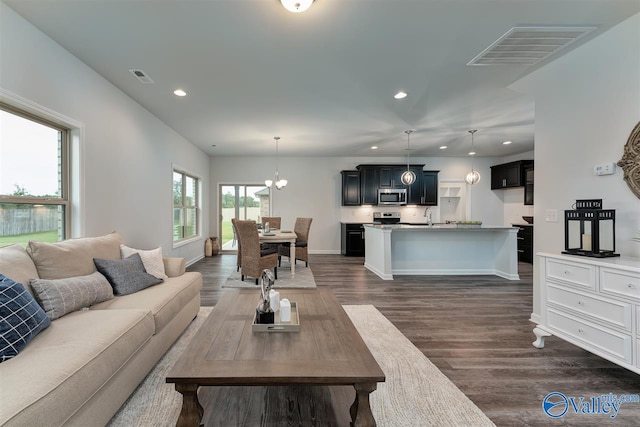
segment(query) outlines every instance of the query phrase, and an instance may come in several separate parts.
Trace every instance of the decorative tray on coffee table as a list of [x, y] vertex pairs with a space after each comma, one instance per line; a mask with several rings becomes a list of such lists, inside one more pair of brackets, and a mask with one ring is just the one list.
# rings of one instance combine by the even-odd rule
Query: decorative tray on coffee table
[[274, 324], [260, 324], [256, 323], [256, 316], [254, 315], [252, 326], [252, 332], [300, 332], [300, 324], [297, 303], [292, 301], [291, 302], [291, 322], [280, 322], [280, 311], [275, 312]]

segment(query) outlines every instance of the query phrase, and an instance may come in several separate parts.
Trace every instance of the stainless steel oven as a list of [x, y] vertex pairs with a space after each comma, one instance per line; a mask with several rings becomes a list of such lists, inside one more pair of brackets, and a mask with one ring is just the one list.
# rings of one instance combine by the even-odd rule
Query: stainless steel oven
[[407, 189], [378, 189], [378, 205], [407, 205]]

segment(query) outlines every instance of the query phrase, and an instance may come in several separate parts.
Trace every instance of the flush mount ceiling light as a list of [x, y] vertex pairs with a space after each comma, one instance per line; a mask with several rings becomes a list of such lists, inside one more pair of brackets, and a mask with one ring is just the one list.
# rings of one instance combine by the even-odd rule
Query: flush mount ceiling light
[[[481, 177], [478, 171], [474, 170], [473, 165], [473, 155], [475, 155], [474, 151], [468, 153], [472, 156], [471, 165], [471, 171], [465, 175], [465, 181], [471, 185], [478, 183], [480, 181]], [[468, 131], [471, 135], [471, 147], [473, 151], [474, 139], [474, 135], [478, 130], [470, 130]]]
[[282, 5], [289, 11], [295, 13], [300, 13], [306, 11], [310, 7], [314, 0], [280, 0]]
[[449, 147], [442, 145], [444, 146], [440, 146], [439, 149], [443, 150], [448, 148]]
[[403, 99], [407, 97], [407, 93], [403, 91], [400, 91], [394, 95], [394, 98], [397, 99]]
[[501, 144], [506, 145], [508, 145], [512, 143], [512, 141], [505, 141]]
[[374, 146], [376, 145], [372, 146], [369, 148], [372, 150], [377, 150], [378, 148], [378, 146]]
[[278, 144], [280, 137], [276, 136], [273, 138], [276, 142], [276, 162], [275, 179], [273, 180], [269, 179], [265, 180], [265, 185], [271, 189], [276, 188], [274, 189], [280, 190], [286, 186], [288, 182], [286, 179], [280, 179], [279, 175], [278, 164]]
[[176, 89], [173, 93], [177, 96], [182, 97], [186, 96], [187, 95], [185, 91], [181, 89]]
[[409, 158], [410, 158], [409, 154], [411, 150], [410, 147], [410, 135], [414, 130], [404, 130], [407, 135], [407, 170], [402, 174], [401, 178], [401, 182], [405, 185], [410, 185], [414, 183], [416, 179], [415, 173], [410, 169]]

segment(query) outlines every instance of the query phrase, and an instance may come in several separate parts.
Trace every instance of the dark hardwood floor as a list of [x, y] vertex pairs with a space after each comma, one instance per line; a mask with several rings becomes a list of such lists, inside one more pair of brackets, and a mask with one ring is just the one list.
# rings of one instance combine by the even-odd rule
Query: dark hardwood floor
[[[498, 426], [601, 426], [605, 425], [640, 426], [640, 403], [623, 403], [614, 419], [606, 415], [573, 414], [572, 409], [563, 417], [556, 420], [549, 418], [542, 409], [542, 400], [549, 392], [560, 392], [568, 397], [589, 398], [612, 393], [618, 395], [640, 395], [640, 376], [555, 337], [547, 338], [545, 349], [539, 350], [532, 346], [534, 324], [528, 320], [532, 311], [532, 269], [530, 264], [519, 263], [521, 281], [511, 281], [493, 276], [399, 276], [393, 281], [384, 281], [363, 267], [363, 258], [351, 258], [338, 255], [310, 255], [310, 263], [317, 285], [331, 289], [341, 304], [372, 304], [381, 312]], [[223, 254], [196, 262], [189, 270], [203, 273], [202, 305], [215, 305], [224, 289], [220, 288], [235, 266], [235, 254]]]

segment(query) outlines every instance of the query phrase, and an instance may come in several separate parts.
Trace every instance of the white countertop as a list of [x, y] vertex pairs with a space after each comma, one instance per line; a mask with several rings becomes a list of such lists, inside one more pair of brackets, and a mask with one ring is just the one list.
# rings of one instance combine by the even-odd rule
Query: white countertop
[[488, 225], [474, 226], [466, 225], [468, 226], [459, 226], [456, 224], [448, 224], [434, 225], [430, 226], [426, 224], [422, 225], [396, 224], [363, 224], [367, 227], [378, 229], [421, 231], [484, 231], [507, 230], [512, 230], [517, 231], [518, 227], [506, 226], [492, 226]]

